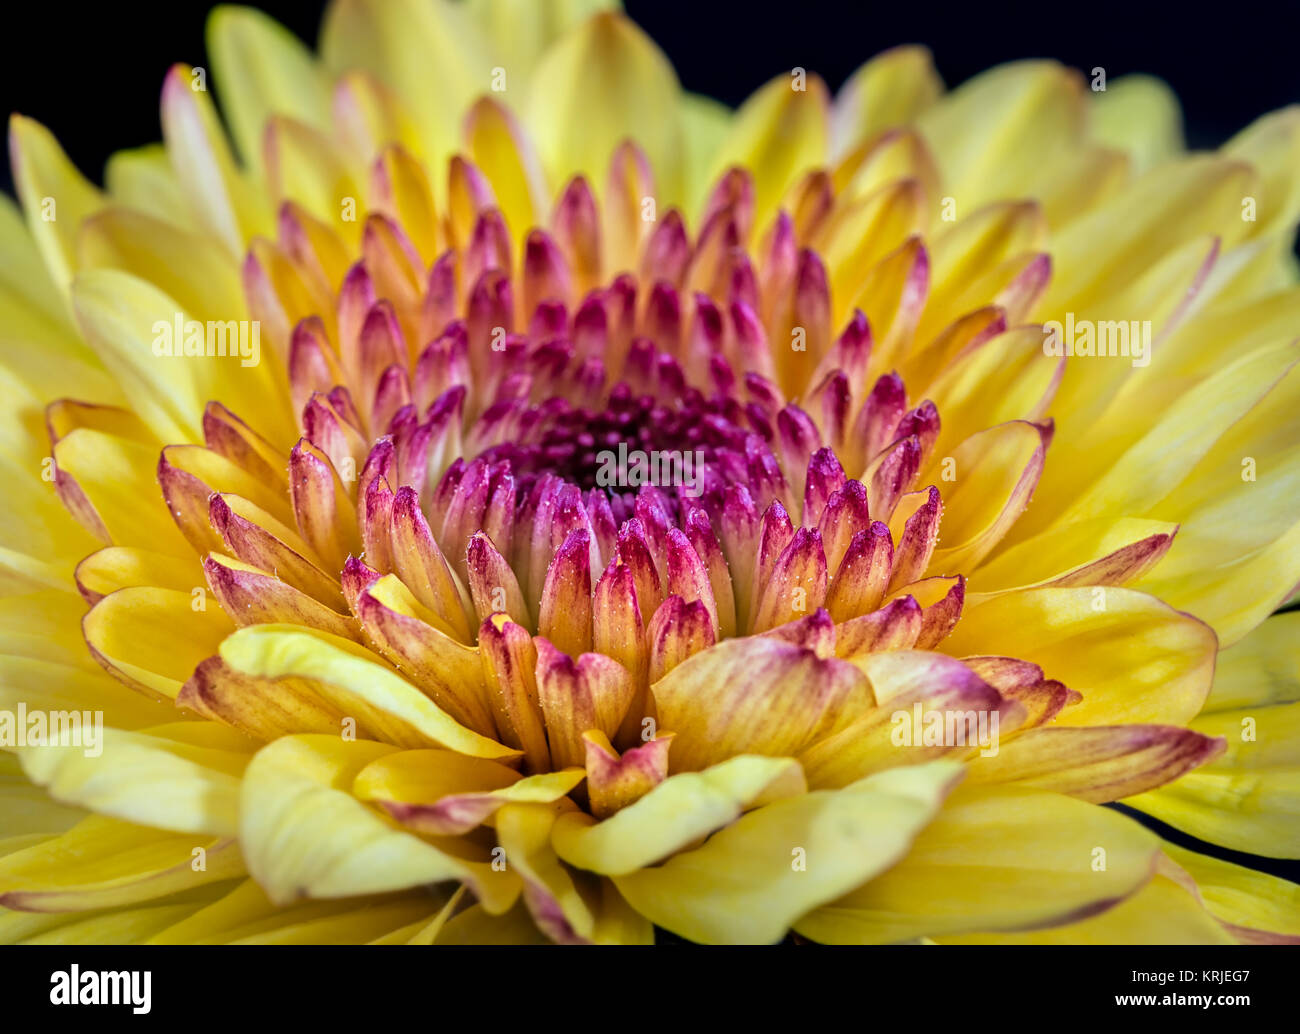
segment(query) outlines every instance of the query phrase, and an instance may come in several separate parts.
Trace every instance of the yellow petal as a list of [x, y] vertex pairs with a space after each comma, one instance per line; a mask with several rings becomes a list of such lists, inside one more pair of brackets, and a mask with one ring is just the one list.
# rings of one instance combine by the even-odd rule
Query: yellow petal
[[[1162, 578], [1188, 573], [1207, 566], [1193, 558], [1214, 555], [1219, 562], [1216, 567], [1242, 558], [1282, 537], [1296, 522], [1290, 502], [1300, 491], [1300, 368], [1292, 364], [1270, 390], [1215, 442], [1174, 491], [1159, 502], [1159, 516], [1182, 523], [1179, 542], [1158, 574]], [[1289, 358], [1285, 352], [1278, 355], [1278, 370], [1286, 369]], [[1300, 569], [1293, 569], [1299, 583]]]
[[146, 692], [174, 700], [198, 663], [216, 652], [223, 638], [235, 629], [229, 618], [217, 606], [194, 610], [191, 593], [153, 587], [124, 588], [103, 598], [85, 616], [82, 625], [87, 644], [98, 660], [114, 674]]
[[[1152, 257], [1149, 264], [1133, 271], [1125, 281], [1105, 290], [1101, 296], [1080, 301], [1066, 312], [1047, 308], [1038, 295], [1031, 306], [1036, 318], [1069, 325], [1071, 311], [1076, 329], [1089, 320], [1095, 333], [1094, 356], [1086, 356], [1088, 335], [1086, 330], [1076, 330], [1076, 347], [1084, 351], [1067, 365], [1056, 409], [1063, 413], [1072, 412], [1079, 427], [1105, 413], [1106, 421], [1092, 428], [1093, 435], [1069, 438], [1065, 448], [1081, 461], [1075, 475], [1081, 484], [1109, 465], [1122, 449], [1150, 429], [1149, 410], [1145, 402], [1138, 404], [1148, 416], [1145, 420], [1132, 411], [1133, 399], [1141, 397], [1142, 389], [1169, 377], [1163, 358], [1154, 376], [1149, 373], [1153, 349], [1164, 349], [1165, 340], [1198, 313], [1209, 296], [1216, 271], [1232, 265], [1221, 260], [1222, 250], [1220, 237], [1208, 233], [1172, 243], [1166, 252]], [[1172, 392], [1156, 388], [1158, 397], [1176, 398], [1191, 389], [1190, 383], [1178, 383]], [[1146, 319], [1141, 323], [1128, 322], [1128, 316], [1141, 313]], [[1244, 352], [1235, 349], [1233, 359]]]
[[[419, 0], [341, 0], [328, 7], [320, 33], [320, 53], [327, 68], [336, 75], [352, 69], [367, 72], [394, 92], [418, 129], [420, 155], [432, 169], [442, 169], [456, 145], [459, 118], [474, 97], [491, 88], [493, 69], [499, 66], [481, 32], [461, 6], [441, 0], [428, 4]], [[507, 68], [507, 89], [512, 86]]]
[[1056, 520], [1059, 525], [1109, 514], [1162, 514], [1156, 507], [1214, 445], [1223, 433], [1252, 409], [1281, 379], [1295, 360], [1293, 347], [1257, 349], [1183, 395], [1161, 415], [1158, 423], [1123, 452], [1100, 477], [1091, 481], [1077, 499]]
[[206, 41], [213, 68], [213, 77], [223, 111], [230, 124], [233, 137], [246, 164], [256, 170], [261, 162], [262, 136], [267, 120], [273, 114], [287, 115], [325, 130], [330, 124], [327, 84], [310, 51], [290, 32], [264, 13], [249, 7], [217, 6], [208, 19]]
[[[151, 283], [178, 302], [178, 307], [201, 321], [241, 320], [247, 316], [238, 269], [217, 242], [208, 235], [181, 230], [152, 216], [111, 205], [84, 221], [77, 237], [79, 269], [111, 268], [130, 273]], [[158, 356], [150, 354], [151, 362], [161, 362]]]
[[922, 311], [928, 287], [928, 256], [920, 238], [914, 235], [874, 266], [856, 295], [849, 303], [847, 311], [858, 308], [866, 315], [873, 333], [873, 348], [869, 369], [871, 378], [884, 373], [899, 362], [901, 349], [910, 339]]
[[1158, 567], [1138, 583], [1143, 588], [1204, 619], [1214, 629], [1225, 649], [1240, 640], [1292, 594], [1297, 583], [1296, 573], [1300, 568], [1300, 521], [1278, 539], [1250, 555], [1234, 560], [1221, 569], [1206, 569], [1169, 578], [1161, 578]]
[[1042, 208], [1053, 231], [1058, 231], [1076, 219], [1102, 206], [1119, 193], [1132, 176], [1132, 159], [1125, 152], [1106, 147], [1088, 147], [1080, 152], [1063, 152], [1049, 162], [1044, 184], [1035, 196]]
[[110, 676], [101, 669], [91, 671], [37, 658], [0, 656], [0, 707], [14, 713], [21, 702], [29, 710], [84, 712], [102, 712], [116, 728], [131, 730], [173, 722], [177, 716], [174, 707], [154, 701]]
[[857, 142], [885, 129], [910, 123], [941, 95], [943, 84], [933, 66], [931, 54], [922, 46], [899, 46], [883, 52], [859, 67], [845, 82], [835, 99], [833, 130], [836, 157], [845, 152]]
[[[1300, 400], [1300, 368], [1292, 366], [1275, 386], [1204, 454], [1178, 487], [1160, 503], [1157, 512], [1184, 525], [1168, 557], [1136, 584], [1214, 624], [1225, 647], [1264, 619], [1300, 583], [1300, 535], [1291, 503], [1300, 487], [1300, 450], [1296, 444], [1296, 415]], [[1213, 566], [1203, 562], [1206, 555], [1217, 558]]]
[[785, 192], [804, 173], [827, 164], [829, 153], [829, 96], [824, 82], [817, 76], [805, 73], [801, 69], [777, 76], [754, 93], [735, 114], [729, 133], [714, 155], [709, 180], [714, 182], [731, 166], [741, 166], [753, 176], [755, 195], [755, 226], [766, 227]]
[[950, 456], [957, 480], [955, 489], [944, 493], [943, 539], [950, 544], [935, 550], [927, 570], [930, 574], [945, 575], [974, 566], [994, 549], [1027, 505], [1042, 472], [1046, 449], [1042, 432], [1036, 425], [1023, 421], [1013, 421], [972, 435], [954, 449]]
[[970, 931], [1016, 930], [1066, 922], [1103, 910], [1138, 890], [1149, 880], [1158, 854], [1158, 839], [1129, 818], [1113, 811], [1054, 794], [1022, 789], [969, 788], [958, 792], [919, 836], [905, 859], [875, 880], [796, 923], [797, 932], [823, 943], [879, 943]]
[[[78, 428], [60, 440], [54, 448], [54, 459], [61, 475], [71, 479], [93, 508], [95, 516], [113, 544], [145, 546], [163, 551], [173, 556], [190, 558], [192, 552], [169, 515], [153, 474], [156, 461], [156, 449], [88, 428]], [[194, 570], [192, 563], [176, 565]], [[202, 584], [197, 578], [190, 585]]]
[[751, 812], [712, 837], [703, 847], [676, 855], [663, 865], [613, 879], [633, 908], [657, 924], [696, 943], [771, 943], [779, 940], [799, 917], [870, 879], [900, 860], [916, 835], [934, 816], [961, 773], [961, 766], [951, 762], [936, 762], [878, 773], [838, 791], [818, 791], [785, 799]]
[[589, 899], [592, 881], [580, 874], [570, 872], [560, 861], [550, 843], [550, 836], [557, 814], [550, 808], [526, 805], [508, 804], [497, 815], [498, 839], [509, 864], [518, 870], [524, 881], [524, 900], [540, 929], [559, 944], [593, 943], [597, 916]]
[[622, 6], [619, 0], [554, 0], [540, 5], [529, 0], [468, 0], [466, 7], [499, 49], [504, 65], [511, 75], [527, 76], [536, 63], [556, 41], [588, 17], [603, 10], [620, 11]]
[[385, 937], [368, 942], [372, 944], [400, 943], [411, 944], [432, 944], [447, 921], [457, 910], [466, 891], [462, 886], [454, 892], [443, 907], [431, 918], [427, 918], [393, 932]]
[[[914, 764], [948, 757], [951, 761], [970, 756], [980, 749], [996, 748], [1000, 735], [1015, 729], [1026, 715], [1019, 703], [1005, 698], [967, 665], [941, 654], [908, 650], [888, 650], [855, 656], [853, 663], [867, 674], [878, 705], [834, 735], [822, 739], [798, 755], [811, 785], [819, 789], [842, 787], [875, 772], [902, 764]], [[922, 718], [903, 734], [900, 715], [911, 720], [917, 712], [971, 716], [973, 724], [956, 726], [940, 745], [926, 742]]]
[[775, 639], [762, 636], [729, 640], [697, 654], [676, 667], [652, 687], [660, 727], [676, 734], [670, 754], [671, 771], [693, 771], [742, 753], [757, 753], [775, 756], [791, 754], [846, 725], [874, 703], [867, 681], [854, 666], [834, 658], [821, 659], [812, 651]]
[[171, 356], [163, 359], [152, 351], [155, 339], [162, 341], [157, 323], [168, 327], [168, 344], [177, 318], [183, 323], [188, 319], [176, 302], [151, 285], [118, 270], [100, 269], [83, 273], [73, 285], [73, 301], [78, 321], [89, 342], [121, 386], [133, 409], [162, 442], [202, 442], [199, 420], [206, 402], [214, 363], [232, 363], [231, 358]]
[[187, 903], [118, 911], [64, 924], [24, 940], [23, 944], [70, 945], [112, 945], [141, 943], [194, 910], [195, 905]]
[[532, 145], [508, 109], [489, 98], [481, 98], [466, 115], [464, 131], [470, 159], [489, 181], [508, 227], [517, 238], [543, 221], [547, 199], [546, 183]]
[[1220, 236], [1225, 244], [1234, 244], [1244, 236], [1250, 224], [1241, 220], [1241, 198], [1251, 193], [1256, 176], [1245, 163], [1209, 156], [1199, 156], [1160, 166], [1141, 175], [1107, 203], [1067, 225], [1052, 241], [1053, 279], [1038, 311], [1060, 320], [1068, 310], [1080, 314], [1126, 288], [1180, 247], [1205, 237]]
[[417, 750], [388, 755], [373, 762], [360, 772], [351, 790], [357, 798], [377, 802], [402, 824], [425, 834], [454, 835], [465, 833], [487, 820], [495, 812], [508, 803], [551, 803], [561, 799], [584, 779], [584, 770], [576, 768], [525, 777], [499, 763], [438, 750]]
[[498, 759], [516, 757], [521, 754], [455, 722], [435, 703], [359, 645], [340, 638], [290, 625], [247, 626], [229, 637], [219, 646], [222, 660], [237, 672], [260, 678], [297, 678], [310, 680], [321, 695], [395, 743], [411, 747], [437, 746], [479, 758]]
[[1195, 619], [1177, 612], [1147, 594], [1124, 588], [1100, 587], [1026, 589], [990, 597], [967, 597], [962, 619], [940, 648], [953, 656], [998, 655], [1016, 657], [1039, 665], [1047, 676], [1083, 694], [1083, 700], [1060, 714], [1056, 723], [1069, 725], [1141, 722], [1183, 725], [1199, 711], [1209, 691], [1217, 645], [1213, 631]]
[[[196, 909], [151, 937], [149, 944], [220, 944], [246, 940], [304, 943], [364, 943], [373, 936], [375, 930], [396, 925], [405, 914], [422, 913], [426, 918], [430, 910], [437, 908], [444, 895], [427, 889], [404, 895], [361, 896], [332, 901], [305, 901], [283, 908], [274, 905], [254, 880], [247, 879], [226, 890], [219, 898]], [[379, 913], [383, 921], [373, 923], [368, 917], [373, 912]], [[390, 924], [394, 909], [398, 909], [396, 921]]]
[[[389, 214], [410, 238], [413, 245], [425, 263], [431, 265], [437, 257], [439, 237], [433, 190], [423, 165], [398, 145], [387, 148], [371, 167], [371, 182], [374, 208]], [[500, 191], [494, 179], [493, 187]], [[341, 282], [341, 277], [330, 282]]]
[[1104, 517], [1096, 520], [1077, 522], [1061, 529], [1053, 529], [1016, 544], [982, 565], [971, 577], [971, 590], [982, 593], [1055, 582], [1066, 576], [1072, 576], [1069, 584], [1117, 584], [1112, 580], [1083, 582], [1076, 579], [1087, 574], [1090, 566], [1138, 543], [1154, 544], [1159, 538], [1174, 535], [1179, 529], [1177, 524], [1149, 519]]
[[326, 133], [290, 118], [276, 115], [269, 123], [263, 139], [264, 160], [271, 196], [278, 202], [293, 200], [346, 239], [357, 240], [362, 223], [354, 217], [344, 218], [344, 207], [349, 199], [360, 199], [361, 190], [350, 172], [344, 155]]
[[1300, 641], [1300, 611], [1273, 615], [1238, 643], [1218, 655], [1213, 687], [1203, 710], [1207, 713], [1300, 701], [1300, 673], [1296, 664], [1296, 643]]
[[180, 183], [175, 174], [164, 146], [159, 143], [117, 151], [107, 161], [104, 176], [107, 193], [117, 202], [186, 230], [193, 230], [196, 225]]
[[1129, 944], [1155, 945], [1190, 944], [1233, 944], [1233, 940], [1195, 898], [1191, 893], [1164, 875], [1157, 874], [1149, 883], [1134, 894], [1098, 915], [1075, 922], [1043, 929], [1001, 933], [979, 933], [939, 936], [934, 939], [941, 944], [1104, 945]]
[[1285, 879], [1170, 844], [1164, 843], [1164, 853], [1191, 876], [1206, 908], [1241, 940], [1268, 943], [1280, 941], [1295, 943], [1300, 940], [1300, 885]]
[[942, 421], [940, 437], [935, 447], [936, 455], [948, 457], [951, 447], [977, 432], [1014, 420], [1039, 421], [1046, 413], [1065, 359], [1044, 355], [1042, 328], [1026, 326], [998, 335], [959, 356], [925, 390], [924, 396], [935, 403]]
[[680, 88], [670, 62], [636, 24], [620, 14], [602, 12], [584, 21], [551, 47], [535, 68], [527, 93], [527, 123], [533, 130], [541, 161], [553, 184], [562, 184], [577, 173], [585, 174], [592, 184], [601, 184], [616, 146], [633, 132], [655, 170], [661, 193], [659, 204], [663, 210], [678, 200], [679, 173], [676, 160], [682, 148]]
[[1093, 94], [1093, 134], [1099, 142], [1132, 154], [1137, 171], [1144, 171], [1161, 161], [1173, 157], [1183, 149], [1182, 118], [1178, 98], [1163, 81], [1148, 75], [1131, 75], [1107, 82], [1105, 90]]
[[441, 945], [545, 945], [551, 943], [534, 923], [530, 914], [522, 903], [504, 915], [491, 915], [480, 905], [474, 905], [450, 919], [436, 936], [434, 943]]
[[28, 225], [51, 277], [60, 289], [65, 290], [77, 268], [75, 242], [80, 222], [103, 204], [100, 192], [82, 177], [49, 131], [34, 120], [15, 115], [10, 118], [10, 150], [13, 162], [15, 189], [22, 203]]
[[1129, 724], [1117, 726], [1053, 727], [1032, 728], [996, 748], [994, 753], [973, 757], [967, 766], [969, 783], [1009, 783], [1067, 794], [1092, 803], [1105, 803], [1171, 782], [1185, 772], [1217, 756], [1223, 750], [1223, 741], [1177, 726]]
[[199, 664], [176, 698], [176, 706], [200, 716], [220, 722], [255, 740], [267, 742], [289, 733], [322, 733], [341, 734], [352, 718], [358, 737], [372, 739], [376, 737], [365, 725], [319, 696], [306, 683], [292, 679], [257, 679], [233, 672], [219, 656], [207, 658]]
[[230, 944], [356, 944], [383, 943], [387, 934], [406, 930], [413, 922], [426, 923], [431, 903], [429, 896], [407, 896], [378, 902], [331, 916], [280, 925], [274, 928], [232, 939]]
[[[178, 832], [231, 836], [237, 835], [240, 777], [255, 744], [234, 736], [219, 745], [170, 738], [167, 726], [148, 733], [102, 728], [94, 746], [49, 746], [24, 748], [20, 754], [25, 773], [36, 783], [45, 787], [55, 799], [127, 821]], [[178, 730], [192, 741], [195, 733]], [[215, 726], [214, 731], [225, 733], [223, 727]]]
[[1282, 858], [1300, 858], [1300, 702], [1217, 712], [1197, 718], [1190, 726], [1200, 733], [1226, 738], [1225, 755], [1169, 785], [1125, 800], [1128, 804], [1201, 839], [1236, 850]]
[[25, 222], [25, 216], [13, 199], [6, 195], [0, 201], [0, 298], [5, 306], [6, 329], [17, 337], [32, 336], [44, 344], [59, 342], [68, 350], [78, 350], [84, 358], [89, 358], [89, 351], [79, 342], [67, 310], [63, 284], [57, 282], [43, 264], [40, 246]]
[[729, 108], [714, 99], [696, 94], [684, 93], [681, 102], [683, 141], [682, 168], [681, 172], [683, 197], [687, 213], [695, 217], [713, 185], [707, 176], [714, 165], [714, 156], [726, 138], [733, 114]]
[[243, 875], [244, 867], [237, 844], [232, 840], [161, 831], [92, 815], [64, 834], [0, 859], [0, 905], [32, 911], [70, 911], [119, 906], [158, 898], [184, 890]]
[[1255, 232], [1262, 236], [1275, 231], [1288, 232], [1293, 226], [1300, 207], [1300, 191], [1290, 173], [1300, 155], [1300, 108], [1294, 105], [1259, 118], [1225, 145], [1224, 152], [1248, 160], [1262, 174], [1261, 195], [1257, 200]]
[[[65, 806], [53, 800], [44, 789], [36, 786], [24, 775], [18, 758], [11, 754], [0, 754], [0, 809], [7, 838], [48, 835], [64, 832], [86, 816], [82, 809]], [[33, 843], [41, 841], [33, 838]]]
[[1014, 257], [1044, 251], [1047, 243], [1047, 224], [1040, 206], [1032, 201], [1008, 202], [1000, 201], [969, 212], [960, 212], [955, 223], [937, 232], [929, 246], [932, 263], [932, 289], [925, 314], [918, 328], [918, 335], [927, 340], [937, 334], [954, 319], [989, 299], [989, 294], [979, 295], [972, 292], [987, 271], [1001, 266]]
[[0, 598], [0, 654], [45, 661], [96, 674], [99, 668], [87, 650], [78, 624], [85, 613], [85, 601], [75, 594], [62, 590], [46, 590]]
[[370, 762], [396, 750], [386, 745], [317, 735], [284, 737], [261, 749], [249, 765], [243, 783], [240, 842], [251, 873], [274, 903], [285, 904], [304, 896], [330, 898], [398, 890], [449, 879], [467, 882], [492, 913], [505, 912], [519, 893], [519, 877], [508, 869], [496, 872], [485, 850], [478, 850], [466, 841], [440, 841], [449, 851], [395, 828], [347, 791], [358, 773]]
[[1077, 148], [1084, 138], [1087, 109], [1082, 77], [1076, 72], [1049, 61], [1022, 61], [996, 67], [973, 78], [929, 108], [917, 122], [933, 149], [944, 176], [945, 191], [956, 200], [959, 212], [972, 211], [991, 200], [1033, 194], [1042, 176], [1042, 155]]
[[121, 588], [131, 587], [154, 586], [188, 592], [200, 588], [201, 569], [188, 565], [178, 564], [176, 556], [138, 547], [112, 546], [92, 553], [79, 563], [76, 570], [77, 583], [84, 594], [95, 601]]
[[162, 106], [162, 127], [168, 155], [191, 208], [200, 222], [221, 241], [234, 259], [242, 256], [245, 242], [257, 233], [266, 232], [272, 225], [270, 208], [261, 192], [250, 188], [243, 173], [236, 165], [208, 92], [197, 88], [196, 71], [178, 64], [170, 70], [164, 84]]
[[697, 773], [683, 773], [669, 777], [634, 803], [598, 824], [584, 814], [572, 812], [559, 816], [552, 840], [560, 857], [580, 869], [611, 875], [624, 875], [650, 865], [695, 842], [739, 817], [746, 810], [804, 792], [803, 774], [794, 759], [739, 756]]
[[[8, 503], [0, 515], [0, 542], [6, 543], [5, 563], [8, 592], [33, 591], [46, 586], [69, 587], [69, 564], [102, 543], [101, 529], [92, 530], [76, 521], [65, 506], [67, 484], [61, 484], [58, 470], [50, 461], [47, 432], [41, 426], [41, 409], [37, 397], [19, 385], [17, 378], [0, 370], [0, 389], [10, 401], [9, 426], [4, 429], [4, 453], [0, 455], [0, 471], [6, 479]], [[50, 575], [57, 575], [52, 585]]]
[[824, 234], [818, 242], [818, 252], [824, 260], [830, 275], [831, 298], [835, 308], [833, 319], [837, 327], [848, 317], [851, 303], [865, 283], [872, 269], [885, 255], [901, 246], [908, 237], [925, 231], [924, 195], [917, 180], [908, 178], [891, 182], [880, 188], [841, 207], [827, 223]]

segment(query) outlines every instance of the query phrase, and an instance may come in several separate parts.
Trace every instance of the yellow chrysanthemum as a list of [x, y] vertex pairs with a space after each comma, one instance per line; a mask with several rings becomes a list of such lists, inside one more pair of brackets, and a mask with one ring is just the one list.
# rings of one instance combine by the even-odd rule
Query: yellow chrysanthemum
[[[1215, 942], [1300, 939], [1296, 885], [1163, 843], [1112, 800], [1217, 844], [1275, 857], [1300, 858], [1300, 688], [1291, 651], [1300, 616], [1268, 617], [1300, 582], [1300, 377], [1293, 369], [1300, 296], [1289, 251], [1300, 204], [1300, 111], [1269, 115], [1214, 155], [1180, 154], [1177, 107], [1158, 82], [1133, 78], [1094, 95], [1078, 74], [1041, 60], [999, 67], [946, 95], [924, 50], [899, 48], [865, 63], [836, 98], [801, 69], [768, 83], [735, 113], [681, 91], [669, 62], [630, 21], [598, 4], [336, 0], [325, 18], [319, 58], [258, 12], [223, 7], [211, 18], [212, 77], [230, 138], [197, 71], [172, 68], [162, 93], [163, 145], [115, 155], [102, 193], [79, 176], [45, 128], [15, 116], [10, 149], [23, 213], [1, 207], [5, 483], [0, 630], [0, 939], [63, 942], [650, 942], [656, 927], [701, 942], [978, 940]], [[39, 743], [53, 728], [103, 712], [95, 743]]]

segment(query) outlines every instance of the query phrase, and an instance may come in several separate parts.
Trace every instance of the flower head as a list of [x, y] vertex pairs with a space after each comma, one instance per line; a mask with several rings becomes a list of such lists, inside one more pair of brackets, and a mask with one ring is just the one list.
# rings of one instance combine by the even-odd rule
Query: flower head
[[[29, 231], [10, 218], [5, 246], [45, 264], [18, 306], [24, 336], [60, 362], [56, 373], [14, 350], [11, 464], [31, 474], [6, 539], [7, 703], [105, 714], [101, 753], [13, 742], [40, 840], [0, 859], [1, 934], [81, 939], [648, 942], [656, 926], [697, 941], [985, 939], [1273, 939], [1300, 936], [1293, 886], [1171, 846], [1105, 803], [1121, 799], [1210, 840], [1291, 857], [1297, 848], [1286, 756], [1298, 740], [1295, 685], [1274, 692], [1262, 678], [1294, 623], [1266, 617], [1300, 582], [1300, 548], [1287, 504], [1296, 453], [1292, 339], [1300, 298], [1284, 256], [1300, 202], [1287, 172], [1300, 144], [1297, 113], [1270, 115], [1214, 156], [1177, 155], [1176, 110], [1159, 84], [1139, 78], [1092, 98], [1081, 76], [1046, 61], [1002, 66], [946, 96], [922, 49], [894, 49], [863, 65], [835, 99], [801, 68], [766, 85], [735, 114], [681, 92], [669, 63], [629, 20], [612, 11], [505, 34], [512, 5], [336, 2], [327, 14], [319, 60], [257, 12], [223, 7], [211, 23], [215, 77], [235, 152], [194, 69], [173, 67], [162, 90], [163, 147], [118, 155], [103, 194], [79, 177], [45, 130], [16, 117], [10, 144]], [[1250, 707], [1287, 746], [1275, 758], [1234, 731]], [[1211, 686], [1217, 649], [1237, 642], [1227, 678]], [[41, 482], [40, 414], [53, 460]]]

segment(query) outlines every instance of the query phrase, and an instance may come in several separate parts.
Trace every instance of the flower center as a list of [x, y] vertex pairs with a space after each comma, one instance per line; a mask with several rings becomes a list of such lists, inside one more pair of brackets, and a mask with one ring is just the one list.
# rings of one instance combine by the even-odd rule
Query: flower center
[[686, 388], [678, 399], [667, 399], [648, 393], [638, 393], [624, 381], [614, 386], [601, 407], [582, 406], [560, 396], [550, 397], [533, 410], [537, 420], [533, 442], [504, 442], [491, 446], [480, 455], [489, 462], [508, 461], [522, 492], [528, 490], [540, 475], [551, 473], [585, 490], [604, 488], [616, 518], [631, 515], [637, 489], [644, 485], [682, 490], [685, 494], [718, 502], [723, 486], [722, 469], [730, 457], [743, 457], [745, 441], [751, 431], [742, 425], [743, 415], [739, 403], [730, 398], [708, 398], [696, 388]]

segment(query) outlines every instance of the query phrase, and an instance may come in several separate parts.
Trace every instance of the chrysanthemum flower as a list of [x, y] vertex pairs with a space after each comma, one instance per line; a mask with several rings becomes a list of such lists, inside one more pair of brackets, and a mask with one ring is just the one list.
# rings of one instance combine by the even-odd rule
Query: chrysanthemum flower
[[[1170, 845], [1107, 803], [1121, 800], [1202, 839], [1273, 857], [1300, 857], [1300, 691], [1291, 654], [1297, 617], [1267, 618], [1300, 582], [1300, 379], [1293, 370], [1300, 300], [1289, 252], [1300, 201], [1300, 113], [1269, 115], [1214, 155], [1180, 154], [1177, 107], [1160, 84], [1138, 78], [1101, 90], [1049, 61], [1005, 65], [946, 95], [922, 49], [900, 48], [868, 61], [836, 97], [802, 68], [775, 79], [735, 112], [681, 91], [668, 61], [630, 21], [608, 11], [541, 18], [536, 4], [336, 1], [327, 14], [319, 58], [253, 10], [219, 9], [209, 35], [221, 124], [203, 70], [174, 67], [162, 88], [163, 145], [115, 155], [102, 192], [79, 176], [45, 128], [16, 116], [10, 144], [22, 214], [2, 208], [6, 484], [1, 700], [7, 713], [104, 712], [98, 750], [8, 743], [4, 778], [0, 937], [41, 941], [650, 942], [656, 927], [701, 942], [977, 940], [1245, 941], [1300, 938], [1296, 885]], [[1062, 331], [1132, 325], [1131, 355], [1056, 348]]]

